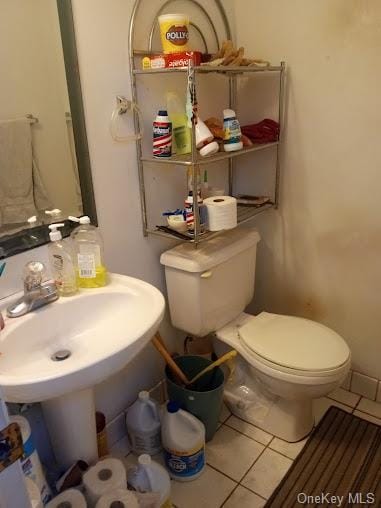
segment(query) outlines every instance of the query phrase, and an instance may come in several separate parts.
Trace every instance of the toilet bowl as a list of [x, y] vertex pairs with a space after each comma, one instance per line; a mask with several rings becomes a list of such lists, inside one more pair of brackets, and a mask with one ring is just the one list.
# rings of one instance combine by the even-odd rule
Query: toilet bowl
[[215, 346], [217, 356], [232, 348], [239, 352], [236, 371], [236, 382], [226, 382], [225, 393], [227, 402], [234, 414], [289, 442], [295, 442], [306, 436], [313, 427], [312, 401], [329, 393], [342, 383], [350, 367], [350, 351], [343, 338], [326, 326], [306, 319], [263, 312], [256, 317], [243, 312], [253, 298], [257, 243], [260, 239], [258, 232], [250, 228], [232, 230], [199, 245], [197, 249], [188, 244], [182, 244], [161, 254], [161, 262], [165, 267], [169, 307], [172, 324], [177, 328], [195, 336], [202, 337], [212, 332], [216, 335]]
[[[226, 382], [225, 397], [229, 407], [234, 414], [276, 436], [290, 442], [298, 441], [310, 433], [314, 424], [312, 401], [328, 394], [341, 384], [350, 369], [351, 357], [349, 348], [343, 339], [329, 328], [309, 320], [287, 316], [277, 315], [263, 312], [257, 316], [242, 313], [239, 317], [215, 333], [214, 348], [219, 357], [233, 347], [241, 355], [236, 367], [241, 396], [237, 396], [237, 384]], [[288, 352], [282, 352], [279, 344], [286, 336]], [[292, 337], [287, 337], [292, 332]]]

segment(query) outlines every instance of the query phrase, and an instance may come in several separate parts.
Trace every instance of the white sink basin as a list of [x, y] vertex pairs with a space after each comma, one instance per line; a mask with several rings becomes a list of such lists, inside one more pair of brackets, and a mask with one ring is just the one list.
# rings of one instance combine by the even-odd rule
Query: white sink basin
[[[73, 421], [75, 411], [81, 413], [84, 425], [89, 425], [83, 410], [94, 413], [92, 388], [126, 366], [143, 348], [156, 332], [163, 317], [165, 304], [162, 294], [153, 286], [137, 279], [120, 275], [111, 275], [109, 285], [103, 288], [81, 290], [77, 296], [62, 298], [22, 317], [6, 319], [6, 326], [0, 334], [0, 382], [6, 402], [37, 402], [46, 401], [43, 407], [49, 427], [57, 427], [69, 415], [71, 428], [82, 423]], [[55, 354], [63, 351], [70, 356], [60, 362], [53, 359]], [[61, 428], [58, 441], [65, 437], [66, 431]], [[61, 462], [68, 463], [73, 457], [61, 458]], [[55, 430], [51, 428], [51, 437], [54, 445]], [[90, 460], [97, 457], [75, 457]], [[14, 295], [10, 300], [16, 299], [18, 295]], [[74, 433], [70, 431], [71, 440]], [[94, 420], [94, 414], [89, 417]]]

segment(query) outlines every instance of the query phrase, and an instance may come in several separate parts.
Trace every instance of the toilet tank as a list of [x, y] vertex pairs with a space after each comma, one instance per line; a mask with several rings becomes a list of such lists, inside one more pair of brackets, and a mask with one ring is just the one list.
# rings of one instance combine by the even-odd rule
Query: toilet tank
[[193, 244], [182, 244], [161, 254], [160, 262], [165, 266], [165, 273], [171, 319], [173, 326], [195, 336], [201, 337], [219, 329], [239, 315], [251, 301], [253, 297], [256, 259], [256, 246], [260, 239], [259, 233], [255, 230], [246, 228], [232, 230], [202, 243], [196, 249]]

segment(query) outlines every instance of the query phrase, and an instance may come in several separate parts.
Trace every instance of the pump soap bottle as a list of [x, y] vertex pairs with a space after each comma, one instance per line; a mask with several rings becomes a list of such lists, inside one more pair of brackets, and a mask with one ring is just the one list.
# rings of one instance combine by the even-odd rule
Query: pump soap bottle
[[70, 246], [62, 241], [62, 235], [58, 228], [64, 227], [63, 223], [49, 225], [50, 232], [49, 235], [51, 242], [48, 246], [48, 249], [52, 274], [58, 289], [59, 296], [71, 296], [77, 292], [76, 274], [71, 251]]
[[98, 228], [90, 224], [90, 219], [87, 215], [80, 218], [69, 216], [70, 221], [79, 222], [79, 226], [70, 234], [74, 244], [77, 273], [77, 280], [79, 288], [94, 288], [106, 286], [107, 281], [107, 270], [103, 261], [103, 241]]

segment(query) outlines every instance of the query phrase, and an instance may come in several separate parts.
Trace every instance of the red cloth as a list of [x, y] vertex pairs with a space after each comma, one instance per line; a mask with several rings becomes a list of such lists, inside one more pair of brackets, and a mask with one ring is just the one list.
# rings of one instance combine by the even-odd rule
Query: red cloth
[[260, 122], [256, 124], [252, 124], [241, 127], [241, 132], [245, 135], [255, 143], [268, 143], [278, 141], [279, 137], [280, 128], [279, 123], [273, 120], [269, 119], [265, 119]]

